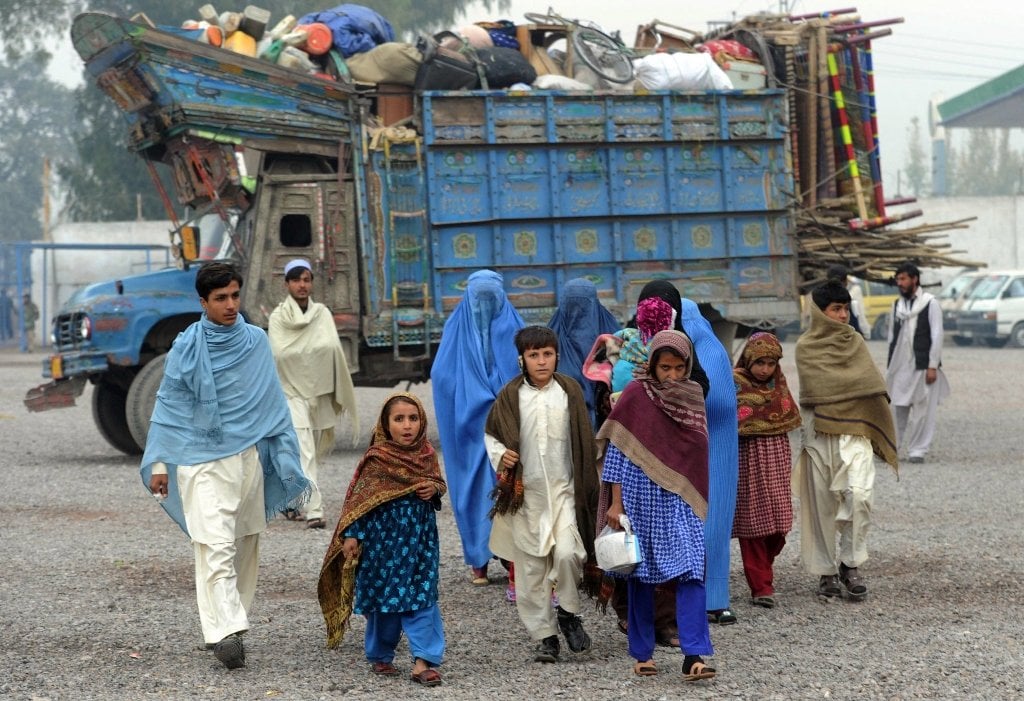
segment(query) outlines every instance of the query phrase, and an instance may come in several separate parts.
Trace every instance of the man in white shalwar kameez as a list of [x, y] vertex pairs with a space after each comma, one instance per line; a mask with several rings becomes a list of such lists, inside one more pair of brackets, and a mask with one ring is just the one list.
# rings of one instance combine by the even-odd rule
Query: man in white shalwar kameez
[[[486, 425], [485, 444], [490, 461], [500, 475], [489, 545], [494, 554], [515, 563], [517, 610], [532, 639], [539, 642], [535, 659], [544, 662], [555, 662], [559, 653], [558, 630], [562, 631], [572, 652], [582, 652], [590, 648], [590, 639], [582, 627], [579, 615], [581, 603], [578, 589], [588, 555], [592, 548], [596, 494], [596, 469], [593, 462], [595, 445], [582, 390], [573, 378], [555, 373], [557, 358], [557, 338], [550, 329], [535, 326], [522, 329], [515, 337], [525, 374], [504, 386], [493, 406]], [[503, 495], [521, 494], [521, 501], [509, 509]], [[558, 598], [557, 614], [550, 603], [553, 589]], [[588, 467], [591, 474], [589, 479], [582, 474]]]
[[270, 515], [308, 499], [309, 483], [299, 467], [298, 446], [265, 332], [246, 323], [238, 312], [242, 277], [231, 264], [216, 262], [206, 264], [197, 272], [196, 285], [204, 311], [203, 316], [178, 336], [167, 356], [163, 379], [158, 391], [141, 467], [142, 481], [193, 542], [197, 601], [205, 644], [229, 670], [246, 664], [241, 635], [247, 631], [257, 582], [259, 539]]
[[314, 486], [305, 516], [307, 528], [325, 528], [321, 491], [318, 482], [320, 461], [333, 449], [337, 416], [347, 410], [353, 422], [353, 444], [358, 438], [358, 421], [353, 384], [331, 311], [323, 304], [313, 301], [311, 297], [313, 278], [311, 265], [306, 259], [295, 259], [285, 264], [284, 273], [288, 297], [271, 313], [268, 331], [277, 369], [288, 403], [298, 440], [303, 471]]
[[899, 445], [906, 447], [909, 463], [923, 463], [934, 435], [937, 405], [949, 394], [949, 386], [941, 367], [943, 335], [942, 312], [938, 300], [920, 287], [920, 271], [912, 263], [905, 263], [896, 270], [896, 282], [901, 296], [895, 301], [889, 324], [889, 345], [886, 381], [893, 409]]

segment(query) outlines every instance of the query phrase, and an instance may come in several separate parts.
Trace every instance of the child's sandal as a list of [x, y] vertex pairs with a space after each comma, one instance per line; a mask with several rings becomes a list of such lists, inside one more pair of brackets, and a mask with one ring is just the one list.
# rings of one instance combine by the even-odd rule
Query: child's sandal
[[647, 661], [637, 661], [634, 665], [634, 673], [638, 676], [653, 676], [657, 675], [658, 671], [652, 659]]
[[682, 668], [683, 677], [684, 681], [691, 682], [712, 678], [716, 676], [716, 670], [705, 663], [701, 656], [685, 656]]

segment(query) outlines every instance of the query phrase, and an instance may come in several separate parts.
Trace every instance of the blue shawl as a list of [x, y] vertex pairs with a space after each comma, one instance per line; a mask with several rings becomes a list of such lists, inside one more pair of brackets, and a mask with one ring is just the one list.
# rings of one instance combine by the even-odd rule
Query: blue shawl
[[737, 490], [739, 450], [736, 414], [737, 404], [730, 355], [714, 333], [711, 325], [700, 313], [697, 303], [685, 298], [681, 300], [682, 321], [704, 366], [710, 385], [705, 401], [709, 439], [709, 478], [708, 513], [705, 522], [705, 537], [707, 556], [705, 587], [708, 611], [729, 608], [729, 567], [730, 545]]
[[506, 298], [501, 274], [490, 270], [481, 270], [470, 275], [465, 295], [445, 322], [440, 344], [431, 369], [433, 400], [451, 503], [460, 534], [466, 563], [473, 567], [483, 567], [491, 558], [489, 543], [491, 522], [488, 516], [492, 503], [490, 496], [497, 480], [484, 446], [484, 424], [495, 398], [506, 383], [519, 375], [518, 356], [513, 340], [515, 333], [524, 326], [523, 320]]
[[220, 459], [239, 453], [255, 444], [263, 467], [265, 511], [268, 520], [283, 509], [302, 503], [312, 487], [300, 468], [298, 445], [286, 399], [279, 382], [266, 333], [240, 318], [230, 327], [212, 323], [205, 314], [177, 337], [167, 357], [163, 379], [159, 388], [141, 466], [141, 477], [148, 491], [153, 463], [164, 462], [168, 469], [168, 497], [161, 503], [166, 512], [188, 534], [175, 474], [179, 465], [192, 465]]
[[594, 382], [582, 375], [583, 365], [597, 337], [602, 334], [612, 334], [620, 329], [620, 325], [613, 315], [599, 303], [595, 284], [584, 278], [578, 278], [569, 281], [564, 285], [559, 306], [548, 325], [559, 337], [559, 356], [558, 371], [575, 379], [582, 388], [592, 425], [595, 421], [595, 397]]

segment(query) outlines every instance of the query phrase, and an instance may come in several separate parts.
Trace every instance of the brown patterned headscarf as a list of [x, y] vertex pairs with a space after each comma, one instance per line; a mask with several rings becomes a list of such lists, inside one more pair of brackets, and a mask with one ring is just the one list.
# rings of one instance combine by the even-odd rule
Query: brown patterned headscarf
[[781, 435], [801, 426], [801, 418], [799, 409], [790, 392], [781, 365], [777, 365], [773, 375], [767, 382], [759, 382], [749, 370], [758, 359], [769, 358], [779, 361], [783, 355], [782, 345], [772, 333], [756, 332], [749, 336], [734, 369], [734, 379], [737, 391], [738, 417], [738, 431], [740, 436], [760, 436]]
[[[381, 411], [369, 447], [357, 467], [347, 491], [341, 515], [323, 562], [318, 584], [318, 596], [326, 624], [328, 637], [327, 646], [332, 648], [338, 645], [348, 627], [353, 608], [358, 559], [346, 559], [342, 550], [345, 530], [353, 523], [379, 506], [412, 493], [424, 482], [431, 482], [442, 496], [446, 491], [435, 450], [426, 437], [427, 423], [423, 405], [417, 397], [408, 393], [397, 393], [389, 397]], [[399, 401], [416, 405], [420, 416], [419, 432], [411, 445], [404, 446], [391, 439], [388, 430], [388, 419], [391, 407]]]

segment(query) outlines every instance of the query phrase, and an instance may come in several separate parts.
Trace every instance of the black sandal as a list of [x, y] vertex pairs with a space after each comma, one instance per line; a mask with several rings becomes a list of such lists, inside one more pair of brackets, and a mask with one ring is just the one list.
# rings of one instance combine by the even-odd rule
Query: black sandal
[[738, 620], [736, 616], [729, 608], [706, 612], [707, 614], [708, 622], [720, 625], [727, 625], [736, 624]]

